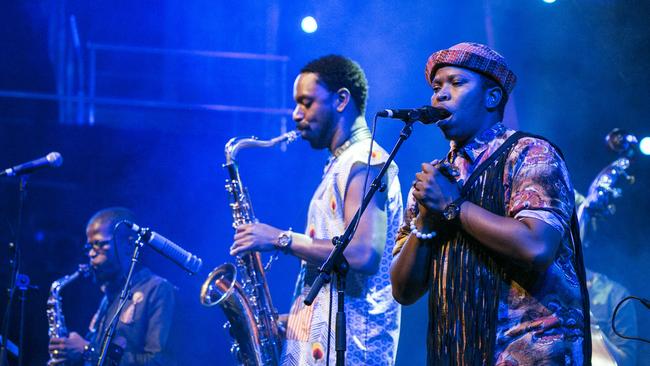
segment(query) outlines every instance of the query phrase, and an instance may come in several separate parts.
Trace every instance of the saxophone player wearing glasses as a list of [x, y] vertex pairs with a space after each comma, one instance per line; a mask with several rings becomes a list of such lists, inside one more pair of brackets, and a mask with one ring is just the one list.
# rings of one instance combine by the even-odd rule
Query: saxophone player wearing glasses
[[[125, 281], [133, 249], [129, 242], [131, 234], [119, 229], [114, 231], [115, 225], [124, 220], [135, 221], [134, 214], [128, 209], [116, 207], [101, 210], [93, 215], [86, 226], [87, 243], [84, 249], [89, 258], [89, 264], [96, 283], [101, 287], [104, 296], [89, 326], [89, 332], [84, 338], [76, 332], [65, 334], [51, 334], [49, 349], [52, 358], [48, 364], [63, 364], [67, 365], [96, 364], [100, 353], [102, 340], [106, 329], [117, 310], [121, 290]], [[172, 322], [175, 299], [175, 287], [166, 280], [154, 274], [147, 267], [137, 264], [131, 280], [131, 298], [126, 303], [120, 314], [111, 345], [108, 349], [106, 365], [175, 365], [168, 353], [168, 337]]]
[[[304, 305], [303, 301], [318, 273], [318, 268], [332, 251], [332, 237], [342, 234], [362, 201], [371, 136], [364, 117], [367, 94], [367, 83], [364, 72], [356, 62], [342, 56], [330, 55], [312, 61], [305, 66], [295, 80], [293, 94], [296, 104], [293, 117], [302, 138], [310, 143], [313, 149], [329, 149], [330, 156], [324, 168], [322, 181], [316, 190], [310, 203], [306, 229], [304, 234], [277, 228], [261, 223], [244, 224], [237, 228], [230, 254], [236, 255], [249, 251], [270, 251], [279, 249], [298, 258], [302, 262], [295, 295], [286, 326], [286, 339], [283, 346], [281, 365], [305, 365], [322, 364], [327, 357], [328, 333], [330, 338], [329, 358], [330, 364], [335, 364], [334, 320], [329, 321], [330, 304], [336, 309], [336, 295], [330, 300], [330, 284], [324, 285], [311, 307]], [[361, 219], [355, 235], [345, 253], [350, 266], [346, 279], [347, 352], [345, 361], [352, 365], [394, 365], [399, 333], [400, 306], [393, 300], [388, 274], [394, 240], [402, 215], [402, 201], [397, 167], [393, 162], [385, 179], [387, 190], [376, 194]], [[376, 175], [389, 154], [375, 143], [371, 158], [368, 185]], [[333, 327], [329, 333], [328, 324]]]

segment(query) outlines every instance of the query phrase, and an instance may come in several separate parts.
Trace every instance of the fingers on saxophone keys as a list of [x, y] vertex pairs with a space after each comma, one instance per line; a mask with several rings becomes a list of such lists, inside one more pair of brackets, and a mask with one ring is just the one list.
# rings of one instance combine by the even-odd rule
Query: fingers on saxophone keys
[[236, 231], [237, 233], [241, 233], [241, 232], [245, 231], [251, 227], [251, 224], [242, 224], [238, 226], [237, 225]]
[[230, 255], [234, 256], [241, 252], [242, 250], [242, 248], [237, 246], [238, 245], [234, 244], [230, 247]]
[[54, 358], [60, 361], [61, 360], [65, 359], [66, 353], [64, 349], [54, 348], [55, 349], [50, 348], [50, 352]]
[[246, 237], [248, 234], [246, 231], [242, 230], [240, 232], [239, 228], [234, 235], [233, 237], [233, 241], [236, 242]]
[[234, 241], [230, 248], [230, 255], [234, 256], [238, 255], [243, 254], [251, 249], [253, 243], [248, 240], [238, 240]]
[[229, 254], [235, 256], [238, 251], [239, 246], [235, 243], [234, 243], [230, 246], [229, 250]]

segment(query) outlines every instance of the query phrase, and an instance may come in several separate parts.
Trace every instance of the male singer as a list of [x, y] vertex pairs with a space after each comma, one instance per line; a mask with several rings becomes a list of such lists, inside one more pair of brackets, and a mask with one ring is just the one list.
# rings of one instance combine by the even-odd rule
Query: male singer
[[410, 304], [429, 291], [428, 365], [590, 365], [589, 310], [577, 222], [571, 219], [574, 213], [573, 191], [565, 164], [559, 151], [545, 139], [514, 131], [504, 126], [502, 121], [505, 104], [517, 80], [503, 57], [487, 46], [474, 43], [460, 43], [450, 48], [433, 53], [426, 63], [425, 76], [432, 89], [431, 106], [449, 111], [450, 116], [436, 123], [452, 147], [444, 159], [423, 164], [409, 193], [404, 225], [400, 231], [391, 272], [394, 296], [401, 304]]

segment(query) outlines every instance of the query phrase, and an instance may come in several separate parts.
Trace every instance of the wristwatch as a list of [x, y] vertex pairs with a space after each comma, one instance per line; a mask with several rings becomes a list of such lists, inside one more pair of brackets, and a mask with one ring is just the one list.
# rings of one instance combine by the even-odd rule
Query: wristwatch
[[450, 203], [443, 209], [442, 213], [443, 217], [446, 221], [451, 222], [455, 224], [460, 224], [460, 208], [462, 204], [466, 199], [461, 196], [455, 200]]
[[277, 238], [276, 245], [280, 250], [286, 253], [290, 247], [292, 242], [292, 233], [291, 228], [287, 231], [281, 232], [278, 236]]

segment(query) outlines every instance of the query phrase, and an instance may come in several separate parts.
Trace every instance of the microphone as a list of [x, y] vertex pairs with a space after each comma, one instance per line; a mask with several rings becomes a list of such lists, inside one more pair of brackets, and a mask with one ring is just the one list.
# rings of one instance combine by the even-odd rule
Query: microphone
[[141, 228], [136, 224], [128, 221], [124, 221], [125, 224], [129, 226], [130, 229], [136, 232], [140, 235], [143, 242], [149, 245], [155, 250], [191, 274], [197, 274], [202, 265], [202, 259], [185, 250], [165, 237], [147, 228]]
[[63, 163], [63, 159], [60, 153], [56, 152], [51, 152], [44, 157], [22, 164], [12, 167], [0, 172], [0, 176], [16, 176], [30, 173], [32, 172], [49, 166], [54, 167], [58, 167]]
[[446, 109], [436, 108], [429, 106], [424, 106], [420, 108], [408, 109], [385, 109], [376, 114], [380, 117], [384, 117], [398, 119], [408, 122], [413, 121], [420, 121], [424, 124], [430, 124], [446, 118], [451, 115]]

